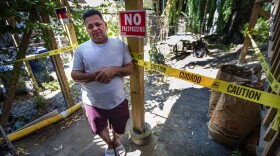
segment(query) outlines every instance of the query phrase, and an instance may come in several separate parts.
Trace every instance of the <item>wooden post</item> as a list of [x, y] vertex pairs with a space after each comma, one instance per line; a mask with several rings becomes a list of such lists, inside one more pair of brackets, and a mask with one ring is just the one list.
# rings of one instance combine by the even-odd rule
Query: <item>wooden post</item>
[[[134, 72], [130, 77], [131, 102], [132, 104], [132, 115], [133, 125], [131, 129], [130, 130], [130, 140], [134, 143], [138, 145], [142, 145], [147, 144], [150, 142], [151, 137], [151, 128], [149, 124], [145, 123], [145, 119], [144, 117], [145, 113], [144, 104], [144, 68], [136, 65], [134, 67]], [[143, 38], [132, 38], [128, 37], [128, 45], [130, 52], [137, 53], [144, 53], [144, 42]], [[143, 0], [136, 0], [138, 1], [130, 0], [126, 0], [125, 3], [126, 10], [142, 10], [143, 6]]]
[[68, 35], [70, 40], [70, 44], [72, 45], [77, 43], [76, 32], [75, 34], [74, 26], [72, 18], [70, 11], [70, 9], [69, 5], [68, 0], [62, 0], [62, 5], [66, 7], [67, 13], [69, 19], [69, 23], [65, 24], [67, 32]]
[[[248, 25], [248, 30], [251, 31], [254, 27], [257, 21], [259, 15], [260, 9], [261, 11], [262, 4], [261, 2], [257, 2], [257, 0], [254, 4], [252, 12], [250, 19], [249, 26]], [[243, 49], [242, 47], [239, 59], [238, 64], [243, 64], [245, 62], [245, 58], [247, 54], [249, 45], [251, 42], [249, 36], [247, 35], [244, 40], [243, 45]]]
[[[67, 79], [63, 66], [62, 61], [60, 57], [60, 55], [55, 55], [51, 57], [56, 73], [61, 89], [62, 92], [68, 108], [69, 108], [74, 105], [74, 101]], [[58, 48], [56, 42], [53, 31], [48, 29], [44, 29], [43, 31], [44, 35], [48, 36], [50, 41], [51, 42], [47, 43], [49, 50], [53, 50]], [[45, 23], [50, 23], [50, 20], [48, 15], [41, 13], [42, 22]]]
[[[76, 35], [74, 28], [72, 17], [70, 11], [70, 9], [69, 4], [67, 0], [56, 0], [58, 7], [66, 7], [67, 13], [67, 15], [69, 19], [69, 23], [62, 24], [65, 31], [66, 31], [69, 41], [71, 45], [77, 44], [77, 40]], [[71, 54], [73, 55], [73, 50], [71, 50]]]
[[[143, 133], [143, 131], [142, 127], [145, 122], [144, 117], [144, 68], [139, 66], [134, 65], [134, 74], [131, 75], [130, 78], [131, 101], [132, 105], [132, 114], [133, 126], [133, 130], [139, 133]], [[141, 38], [132, 38], [128, 37], [127, 39], [128, 45], [130, 52], [137, 53], [143, 53], [144, 51], [144, 40]], [[142, 10], [143, 6], [143, 1], [141, 0], [136, 0], [138, 1], [132, 0], [126, 0], [125, 2], [125, 6], [126, 10]]]

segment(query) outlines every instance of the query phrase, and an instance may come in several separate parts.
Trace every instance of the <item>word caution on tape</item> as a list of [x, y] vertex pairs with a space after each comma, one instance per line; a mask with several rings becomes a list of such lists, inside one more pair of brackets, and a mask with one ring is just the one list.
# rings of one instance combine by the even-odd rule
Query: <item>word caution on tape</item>
[[230, 82], [223, 81], [218, 79], [216, 79], [198, 74], [182, 70], [177, 69], [170, 67], [152, 63], [150, 62], [143, 61], [143, 54], [135, 53], [132, 54], [132, 55], [134, 59], [134, 63], [140, 66], [142, 66], [151, 70], [162, 73], [166, 75], [174, 77], [193, 83], [221, 92], [234, 96], [251, 101], [258, 103], [278, 109], [280, 109], [280, 96], [259, 90], [244, 86]]

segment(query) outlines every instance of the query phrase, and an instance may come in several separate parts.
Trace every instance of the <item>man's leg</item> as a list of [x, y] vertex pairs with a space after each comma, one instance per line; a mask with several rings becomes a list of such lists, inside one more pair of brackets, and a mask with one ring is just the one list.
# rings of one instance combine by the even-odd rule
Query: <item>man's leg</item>
[[113, 149], [113, 143], [111, 139], [109, 134], [109, 130], [107, 122], [107, 119], [101, 116], [104, 114], [103, 111], [103, 110], [96, 108], [93, 107], [88, 105], [85, 105], [86, 116], [87, 116], [89, 123], [91, 127], [93, 133], [99, 135], [105, 142], [108, 146], [107, 150], [108, 149]]
[[115, 149], [117, 156], [124, 156], [126, 155], [126, 151], [124, 147], [121, 143], [120, 140], [123, 135], [122, 134], [118, 134], [114, 132], [113, 133], [113, 141]]
[[113, 133], [113, 141], [112, 141], [114, 145], [114, 147], [117, 147], [121, 145], [121, 144], [120, 140], [123, 135], [122, 134], [118, 134], [114, 132]]
[[121, 143], [120, 140], [123, 135], [125, 132], [127, 122], [129, 118], [129, 115], [128, 102], [126, 98], [122, 103], [113, 109], [111, 110], [110, 117], [110, 122], [112, 126], [113, 130], [113, 142], [117, 156], [125, 156], [126, 154], [126, 152], [124, 147]]
[[113, 142], [110, 137], [109, 133], [109, 129], [107, 126], [105, 129], [98, 134], [106, 143], [108, 145], [108, 149], [113, 149], [114, 147], [113, 146]]

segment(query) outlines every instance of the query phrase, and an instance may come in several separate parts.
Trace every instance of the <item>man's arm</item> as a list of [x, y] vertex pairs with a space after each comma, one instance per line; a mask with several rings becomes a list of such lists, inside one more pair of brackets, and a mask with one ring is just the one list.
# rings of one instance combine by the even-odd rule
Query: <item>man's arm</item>
[[121, 76], [122, 77], [127, 76], [132, 74], [134, 69], [133, 68], [133, 61], [132, 61], [127, 64], [121, 67], [116, 67], [115, 71], [116, 70], [115, 76], [116, 75], [117, 76]]
[[127, 64], [121, 67], [111, 67], [103, 68], [98, 71], [99, 72], [96, 77], [95, 80], [95, 81], [104, 82], [109, 79], [111, 79], [115, 76], [120, 76], [122, 77], [130, 75], [133, 73], [133, 63], [132, 61]]
[[85, 83], [89, 82], [94, 81], [98, 73], [99, 72], [91, 73], [85, 73], [81, 71], [75, 71], [75, 70], [71, 72], [71, 76], [74, 81], [77, 82], [81, 83]]

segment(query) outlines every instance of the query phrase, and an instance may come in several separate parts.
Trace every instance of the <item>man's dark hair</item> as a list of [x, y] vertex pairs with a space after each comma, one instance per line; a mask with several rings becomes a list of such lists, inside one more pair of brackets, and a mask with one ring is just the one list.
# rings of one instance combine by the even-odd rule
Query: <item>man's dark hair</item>
[[85, 20], [88, 16], [89, 17], [93, 15], [97, 15], [104, 21], [102, 14], [100, 13], [101, 12], [95, 9], [91, 9], [89, 10], [88, 10], [84, 12], [82, 18], [83, 16], [83, 20], [85, 24]]

